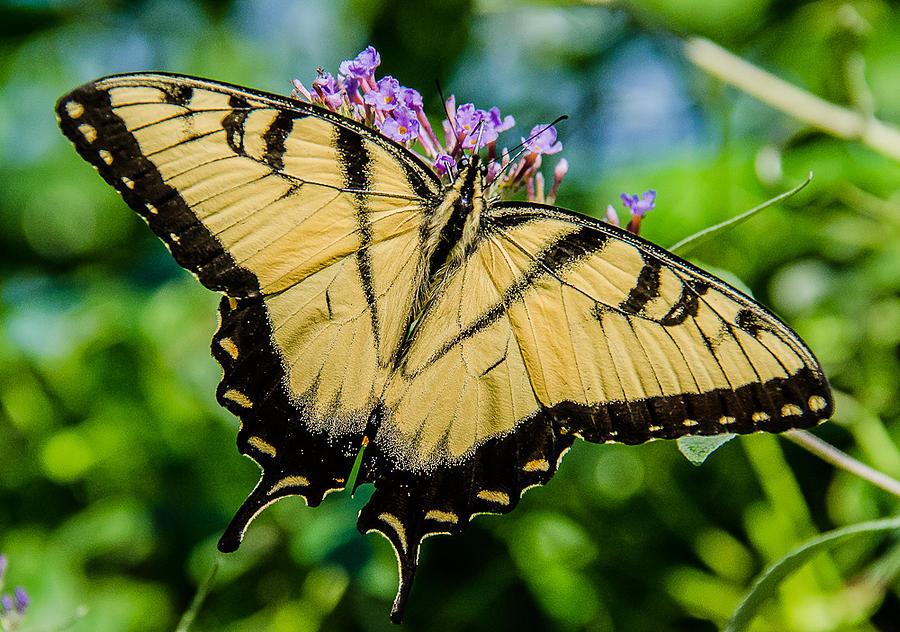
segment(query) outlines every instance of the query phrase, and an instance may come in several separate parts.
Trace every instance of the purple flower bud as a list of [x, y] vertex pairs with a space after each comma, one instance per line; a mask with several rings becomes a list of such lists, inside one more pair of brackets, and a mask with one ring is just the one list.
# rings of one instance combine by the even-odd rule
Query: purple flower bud
[[343, 94], [335, 78], [329, 72], [321, 71], [318, 76], [313, 82], [313, 88], [320, 99], [324, 103], [333, 110], [339, 109], [343, 103]]
[[291, 97], [295, 99], [302, 95], [306, 101], [311, 103], [314, 100], [312, 96], [299, 79], [295, 78], [292, 81], [293, 89], [291, 93]]
[[383, 111], [390, 111], [397, 107], [398, 102], [399, 82], [389, 75], [384, 77], [377, 82], [377, 90], [367, 92], [364, 96], [364, 102], [369, 105], [373, 106], [377, 109]]
[[405, 143], [417, 137], [419, 132], [419, 121], [413, 111], [401, 105], [393, 110], [385, 120], [381, 127], [382, 134], [398, 142]]
[[547, 204], [553, 204], [554, 202], [561, 182], [568, 170], [569, 165], [567, 160], [565, 158], [561, 158], [557, 163], [554, 169], [554, 181], [550, 192], [547, 197]]
[[8, 557], [4, 554], [0, 554], [0, 584], [1, 584], [7, 568], [8, 564]]
[[639, 217], [651, 210], [655, 207], [656, 190], [649, 190], [638, 197], [638, 195], [630, 195], [623, 193], [620, 196], [625, 207], [628, 208], [632, 215]]
[[2, 607], [2, 612], [5, 613], [11, 612], [13, 609], [13, 598], [9, 595], [3, 595], [0, 599], [0, 607]]
[[347, 95], [350, 102], [353, 103], [363, 103], [359, 93], [360, 87], [360, 80], [355, 77], [342, 77], [337, 81]]
[[[455, 118], [458, 132], [464, 148], [476, 150], [493, 142], [498, 138], [498, 133], [491, 123], [489, 113], [480, 109], [476, 109], [471, 102], [460, 106], [457, 110]], [[499, 109], [496, 114], [499, 120]], [[479, 143], [478, 147], [474, 146]]]
[[30, 601], [23, 587], [17, 587], [15, 590], [15, 596], [16, 602], [15, 606], [17, 613], [24, 614], [25, 610], [29, 604]]
[[380, 55], [371, 44], [366, 49], [359, 53], [355, 59], [341, 62], [339, 67], [340, 73], [348, 77], [354, 77], [360, 79], [366, 79], [374, 76], [374, 71], [381, 63]]
[[615, 226], [620, 226], [618, 216], [615, 210], [612, 205], [607, 205], [606, 214], [606, 221]]
[[472, 103], [466, 103], [457, 108], [455, 116], [455, 121], [457, 129], [461, 132], [471, 133], [481, 120], [479, 112]]
[[495, 106], [490, 109], [487, 113], [488, 119], [494, 130], [498, 134], [511, 128], [515, 125], [515, 120], [510, 114], [501, 119], [499, 108]]
[[416, 113], [422, 111], [423, 107], [423, 102], [421, 94], [416, 91], [416, 90], [404, 87], [399, 90], [399, 103]]
[[532, 128], [528, 139], [523, 138], [522, 143], [530, 152], [541, 154], [551, 154], [558, 153], [562, 148], [561, 142], [557, 142], [557, 131], [553, 126], [539, 125]]

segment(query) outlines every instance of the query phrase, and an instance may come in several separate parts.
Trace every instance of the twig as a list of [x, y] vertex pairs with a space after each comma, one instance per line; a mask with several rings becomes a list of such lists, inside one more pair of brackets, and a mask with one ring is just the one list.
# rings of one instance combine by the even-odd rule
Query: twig
[[900, 497], [900, 482], [893, 478], [858, 461], [807, 431], [797, 430], [790, 430], [782, 434], [787, 438], [828, 462], [849, 472], [896, 496]]
[[900, 130], [875, 118], [838, 106], [769, 73], [733, 54], [709, 40], [702, 38], [691, 38], [685, 41], [685, 54], [691, 62], [723, 81], [786, 113], [803, 122], [834, 136], [845, 139], [857, 139], [876, 151], [894, 159], [900, 161]]

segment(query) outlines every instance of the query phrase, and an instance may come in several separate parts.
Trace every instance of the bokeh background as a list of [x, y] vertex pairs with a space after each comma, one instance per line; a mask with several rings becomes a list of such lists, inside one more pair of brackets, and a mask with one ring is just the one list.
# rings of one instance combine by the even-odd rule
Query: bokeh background
[[[813, 170], [816, 178], [801, 193], [695, 250], [691, 260], [739, 279], [801, 334], [818, 354], [838, 395], [838, 416], [815, 433], [889, 475], [900, 476], [900, 148], [838, 136], [763, 103], [703, 70], [685, 52], [685, 43], [701, 36], [853, 115], [900, 123], [900, 7], [884, 0], [793, 2], [789, 0], [639, 0], [617, 3], [532, 3], [509, 0], [112, 1], [22, 0], [0, 2], [0, 548], [10, 559], [5, 592], [20, 584], [30, 593], [27, 630], [172, 630], [211, 570], [217, 538], [257, 479], [257, 467], [234, 449], [238, 422], [214, 403], [219, 369], [208, 353], [218, 299], [177, 266], [141, 221], [71, 148], [56, 128], [52, 107], [58, 96], [84, 82], [109, 73], [154, 69], [205, 76], [286, 94], [293, 76], [311, 83], [318, 65], [332, 71], [371, 42], [383, 55], [381, 70], [420, 91], [437, 119], [436, 79], [460, 100], [515, 115], [519, 126], [505, 137], [511, 147], [534, 125], [567, 114], [559, 135], [571, 167], [557, 203], [597, 215], [622, 192], [659, 191], [658, 207], [645, 221], [641, 233], [664, 247], [797, 185]], [[823, 530], [897, 514], [898, 500], [774, 436], [751, 436], [732, 441], [695, 468], [666, 440], [636, 447], [576, 445], [549, 486], [528, 492], [512, 515], [477, 517], [463, 537], [427, 540], [404, 627], [409, 630], [715, 630], [725, 622], [756, 574], [791, 549]], [[387, 615], [396, 586], [396, 561], [385, 539], [356, 534], [355, 515], [372, 491], [362, 487], [355, 498], [335, 493], [317, 510], [287, 498], [255, 520], [239, 552], [222, 558], [219, 572], [192, 630], [390, 630]], [[801, 569], [765, 607], [753, 630], [896, 630], [900, 619], [898, 541], [874, 536], [848, 542]]]

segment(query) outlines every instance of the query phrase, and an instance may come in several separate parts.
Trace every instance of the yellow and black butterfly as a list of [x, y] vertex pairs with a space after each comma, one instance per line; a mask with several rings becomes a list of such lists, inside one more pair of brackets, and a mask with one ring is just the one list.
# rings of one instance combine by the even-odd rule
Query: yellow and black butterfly
[[833, 414], [833, 399], [819, 362], [796, 334], [759, 304], [720, 280], [644, 240], [615, 226], [549, 205], [486, 200], [483, 163], [474, 154], [447, 187], [418, 156], [367, 127], [315, 105], [204, 79], [156, 73], [113, 76], [89, 83], [60, 98], [56, 108], [62, 131], [205, 287], [223, 293], [211, 352], [224, 370], [217, 401], [241, 419], [238, 448], [261, 466], [262, 477], [220, 539], [220, 550], [236, 550], [250, 521], [266, 506], [285, 495], [300, 495], [313, 507], [330, 491], [343, 489], [360, 448], [366, 446], [357, 481], [375, 483], [375, 492], [359, 516], [358, 529], [384, 533], [397, 552], [401, 583], [391, 618], [399, 620], [408, 596], [422, 538], [435, 533], [459, 533], [476, 513], [511, 511], [526, 488], [546, 483], [575, 439], [635, 444], [657, 438], [783, 430], [813, 426]]

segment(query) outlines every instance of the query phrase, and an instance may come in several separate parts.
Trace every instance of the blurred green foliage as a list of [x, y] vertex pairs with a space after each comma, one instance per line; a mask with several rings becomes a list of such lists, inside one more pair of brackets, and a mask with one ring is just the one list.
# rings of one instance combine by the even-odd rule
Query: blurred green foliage
[[[703, 3], [657, 0], [594, 4], [465, 0], [433, 2], [144, 0], [140, 2], [17, 0], [0, 6], [0, 542], [11, 563], [6, 585], [24, 585], [33, 599], [26, 621], [37, 630], [172, 630], [212, 566], [216, 539], [256, 480], [256, 467], [233, 448], [238, 421], [216, 406], [213, 393], [220, 373], [208, 350], [217, 299], [181, 270], [139, 220], [70, 148], [56, 128], [51, 107], [61, 93], [106, 73], [154, 69], [206, 76], [287, 94], [294, 75], [309, 83], [318, 65], [331, 70], [371, 42], [384, 56], [382, 71], [421, 91], [436, 113], [435, 79], [460, 99], [516, 115], [519, 131], [568, 113], [560, 134], [571, 169], [558, 202], [597, 215], [623, 191], [659, 190], [658, 207], [644, 222], [644, 235], [664, 246], [758, 204], [816, 173], [802, 193], [692, 252], [692, 260], [732, 272], [796, 329], [818, 354], [838, 394], [838, 415], [816, 433], [887, 474], [900, 477], [900, 164], [858, 143], [814, 130], [707, 76], [683, 57], [680, 37], [701, 35], [826, 100], [897, 124], [900, 117], [900, 9], [885, 0], [822, 1], [724, 0]], [[714, 630], [726, 621], [757, 572], [820, 531], [898, 513], [897, 499], [770, 435], [736, 438], [695, 468], [667, 441], [637, 447], [577, 445], [549, 486], [530, 491], [509, 517], [479, 516], [464, 536], [426, 542], [405, 629]], [[385, 540], [356, 534], [355, 515], [372, 490], [363, 486], [355, 498], [336, 493], [315, 510], [293, 498], [276, 504], [254, 522], [240, 551], [222, 558], [217, 578], [192, 630], [390, 630], [387, 613], [396, 585], [396, 562]], [[788, 578], [751, 627], [756, 631], [892, 630], [900, 619], [899, 542], [875, 536], [841, 544]]]

